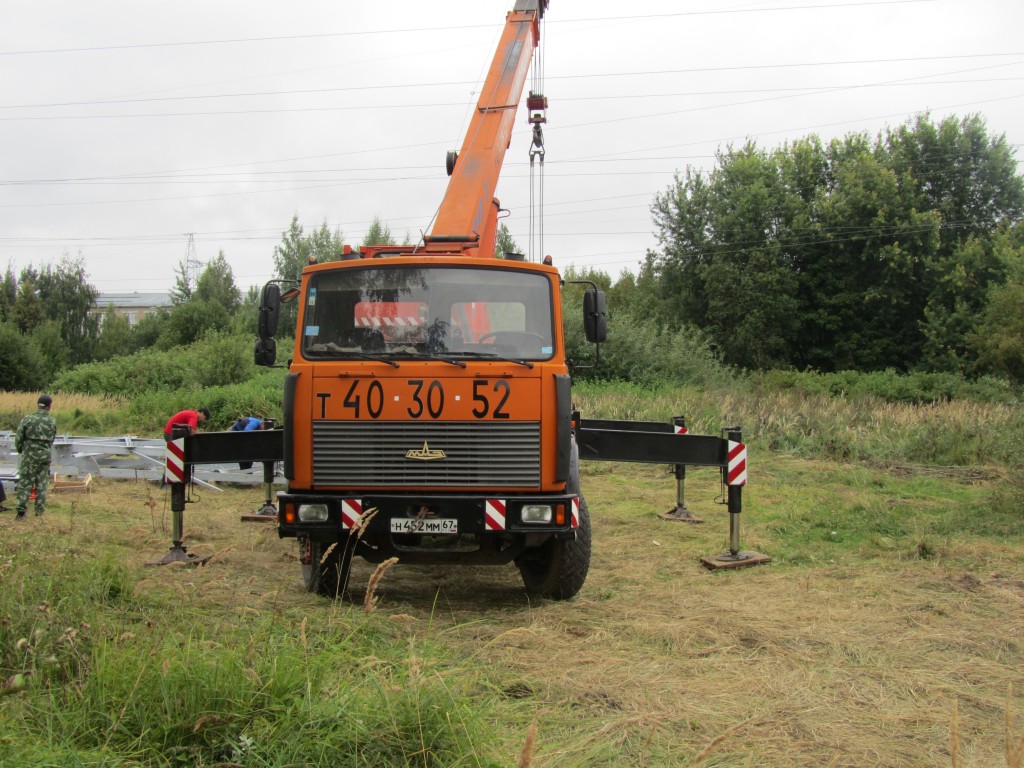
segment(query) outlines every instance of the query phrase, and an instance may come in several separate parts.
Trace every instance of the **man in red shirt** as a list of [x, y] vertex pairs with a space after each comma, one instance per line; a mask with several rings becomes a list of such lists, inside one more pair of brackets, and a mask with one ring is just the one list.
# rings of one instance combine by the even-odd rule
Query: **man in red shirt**
[[164, 428], [164, 433], [165, 441], [170, 441], [172, 438], [172, 430], [174, 425], [187, 426], [189, 430], [189, 435], [195, 434], [198, 429], [198, 425], [208, 419], [211, 415], [208, 408], [204, 407], [197, 410], [183, 410], [175, 414], [169, 419]]

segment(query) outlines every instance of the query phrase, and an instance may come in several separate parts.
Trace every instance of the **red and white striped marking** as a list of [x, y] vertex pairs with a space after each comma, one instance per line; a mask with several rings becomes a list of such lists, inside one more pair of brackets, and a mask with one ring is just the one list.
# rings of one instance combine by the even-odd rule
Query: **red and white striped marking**
[[165, 481], [169, 483], [185, 483], [184, 442], [184, 437], [173, 441], [168, 441], [166, 445], [165, 459]]
[[570, 522], [572, 528], [578, 528], [580, 521], [580, 506], [579, 497], [573, 497], [571, 503], [571, 515]]
[[361, 500], [357, 499], [342, 499], [341, 504], [341, 513], [342, 527], [345, 529], [352, 529], [359, 523], [363, 510], [363, 504]]
[[728, 460], [726, 481], [728, 485], [739, 486], [747, 484], [747, 450], [745, 444], [732, 441], [728, 441], [728, 447], [727, 462]]
[[487, 499], [485, 502], [485, 529], [490, 530], [500, 531], [506, 529], [506, 500], [502, 499]]
[[417, 327], [421, 326], [425, 323], [421, 318], [412, 316], [398, 317], [363, 317], [357, 319], [358, 324], [364, 327]]
[[688, 433], [688, 427], [681, 425], [674, 425], [674, 430], [675, 434], [680, 435], [684, 435]]

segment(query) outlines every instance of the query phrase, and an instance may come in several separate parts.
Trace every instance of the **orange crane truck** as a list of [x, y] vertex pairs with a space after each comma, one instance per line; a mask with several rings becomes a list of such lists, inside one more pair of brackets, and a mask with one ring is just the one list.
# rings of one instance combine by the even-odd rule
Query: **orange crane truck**
[[[289, 490], [278, 495], [280, 536], [297, 538], [306, 588], [332, 597], [343, 590], [353, 555], [376, 563], [395, 556], [402, 563], [516, 564], [528, 590], [553, 598], [571, 598], [582, 587], [589, 567], [591, 538], [587, 507], [579, 487], [578, 452], [573, 439], [569, 365], [565, 357], [560, 276], [552, 265], [494, 256], [499, 203], [493, 196], [548, 0], [517, 0], [505, 27], [459, 154], [449, 159], [450, 180], [431, 233], [418, 245], [365, 246], [344, 260], [307, 266], [301, 277], [295, 347], [286, 377], [284, 408], [284, 471]], [[272, 332], [282, 290], [273, 282], [264, 290], [258, 356], [272, 364]], [[604, 332], [603, 296], [592, 289], [585, 300], [590, 339], [600, 341]]]
[[[682, 508], [682, 468], [687, 464], [718, 466], [729, 481], [729, 510], [738, 521], [740, 487], [745, 481], [745, 452], [737, 429], [727, 439], [690, 435], [676, 425], [580, 420], [571, 398], [572, 363], [566, 358], [561, 297], [564, 282], [548, 259], [494, 258], [499, 203], [493, 196], [548, 0], [515, 0], [460, 151], [448, 157], [449, 183], [431, 232], [420, 244], [366, 246], [340, 260], [306, 266], [297, 285], [272, 280], [262, 291], [256, 361], [271, 366], [276, 360], [275, 334], [282, 300], [299, 302], [295, 344], [284, 383], [283, 428], [264, 432], [201, 434], [169, 441], [167, 474], [175, 520], [175, 543], [164, 562], [191, 558], [181, 545], [181, 518], [191, 463], [262, 461], [269, 508], [275, 464], [281, 460], [288, 489], [277, 494], [278, 534], [297, 539], [304, 584], [309, 591], [333, 597], [344, 591], [353, 556], [379, 563], [393, 557], [406, 564], [516, 564], [528, 591], [557, 600], [574, 597], [586, 581], [591, 555], [591, 523], [579, 479], [580, 458], [675, 464]], [[607, 324], [604, 294], [591, 284], [582, 294], [583, 328], [589, 342], [604, 342]], [[536, 146], [546, 100], [531, 92], [527, 102]], [[731, 554], [740, 558], [736, 533]]]

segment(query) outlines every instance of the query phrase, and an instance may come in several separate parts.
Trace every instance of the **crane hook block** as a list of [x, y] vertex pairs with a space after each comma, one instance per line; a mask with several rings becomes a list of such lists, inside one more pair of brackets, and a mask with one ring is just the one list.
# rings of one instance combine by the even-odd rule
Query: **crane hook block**
[[458, 152], [454, 150], [449, 150], [446, 155], [446, 172], [449, 177], [452, 175], [458, 158]]
[[546, 109], [548, 105], [547, 98], [542, 94], [530, 91], [527, 98], [528, 122], [533, 124], [546, 123]]

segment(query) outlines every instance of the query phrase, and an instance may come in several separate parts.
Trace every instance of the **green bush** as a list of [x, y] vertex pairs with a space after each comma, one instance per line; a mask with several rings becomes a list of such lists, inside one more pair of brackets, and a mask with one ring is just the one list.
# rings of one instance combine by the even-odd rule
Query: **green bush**
[[145, 392], [132, 398], [124, 414], [124, 431], [146, 434], [160, 434], [169, 416], [180, 410], [207, 407], [211, 412], [211, 419], [204, 425], [204, 429], [225, 430], [241, 415], [257, 415], [282, 421], [284, 369], [263, 369], [256, 376], [241, 383], [207, 388], [193, 387]]
[[[705, 333], [691, 326], [676, 330], [659, 324], [653, 320], [628, 311], [620, 311], [609, 315], [608, 341], [600, 345], [600, 359], [596, 367], [576, 368], [576, 376], [583, 381], [623, 381], [650, 387], [670, 384], [718, 387], [736, 379], [738, 375], [736, 371], [720, 362]], [[564, 318], [567, 356], [576, 363], [588, 366], [595, 362], [595, 347], [584, 339], [580, 307], [582, 301], [567, 297]]]
[[261, 370], [252, 362], [252, 339], [213, 332], [194, 344], [169, 350], [148, 349], [129, 356], [114, 358], [106, 362], [80, 365], [58, 377], [54, 384], [54, 390], [87, 394], [133, 396], [139, 392], [168, 391], [232, 385], [247, 381], [257, 376]]

